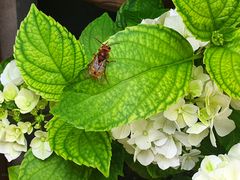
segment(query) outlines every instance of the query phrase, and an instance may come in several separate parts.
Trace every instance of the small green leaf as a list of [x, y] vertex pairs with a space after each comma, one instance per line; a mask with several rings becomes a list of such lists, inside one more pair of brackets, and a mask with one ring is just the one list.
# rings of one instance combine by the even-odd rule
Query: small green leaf
[[236, 26], [239, 22], [240, 18], [240, 0], [173, 0], [178, 12], [180, 13], [186, 25], [191, 32], [198, 38], [206, 41], [211, 40], [212, 34], [215, 31], [221, 30], [221, 29], [232, 26]]
[[111, 157], [111, 141], [107, 133], [103, 132], [85, 132], [84, 130], [78, 129], [69, 124], [64, 122], [57, 118], [53, 118], [50, 122], [48, 126], [49, 140], [50, 145], [53, 150], [59, 155], [65, 159], [70, 160], [80, 165], [90, 166], [91, 167], [96, 168], [103, 173], [105, 177], [109, 176], [109, 172]]
[[164, 9], [163, 2], [160, 0], [152, 0], [148, 1], [144, 0], [127, 0], [121, 7], [118, 12], [117, 15], [116, 22], [117, 26], [123, 29], [128, 26], [133, 26], [138, 24], [144, 19], [149, 18], [151, 19], [159, 17], [162, 14], [167, 10]]
[[9, 180], [18, 180], [19, 171], [20, 167], [19, 165], [15, 166], [10, 166], [8, 169]]
[[108, 178], [104, 177], [99, 171], [93, 171], [89, 180], [118, 180], [118, 176], [123, 176], [123, 172], [124, 158], [124, 148], [123, 150], [122, 145], [117, 142], [114, 142], [113, 140], [112, 147], [112, 156], [110, 169], [110, 173]]
[[86, 54], [86, 58], [89, 62], [93, 57], [93, 54], [96, 53], [99, 47], [100, 43], [106, 41], [109, 37], [115, 33], [116, 28], [114, 23], [107, 13], [104, 13], [103, 15], [96, 19], [87, 26], [81, 34], [80, 39], [79, 39], [82, 44]]
[[206, 65], [206, 68], [212, 79], [216, 82], [219, 87], [229, 95], [237, 99], [240, 99], [240, 53], [239, 55], [240, 49], [240, 30], [236, 30], [238, 31], [232, 32], [235, 34], [231, 34], [236, 37], [231, 41], [229, 42], [225, 42], [223, 46], [212, 46], [208, 48], [205, 52], [204, 57], [204, 61]]
[[43, 161], [39, 159], [37, 159], [32, 153], [30, 149], [25, 155], [24, 159], [21, 164], [18, 179], [21, 180], [88, 180], [89, 177], [91, 173], [91, 169], [83, 166], [79, 166], [70, 161], [67, 161], [58, 156], [54, 154], [53, 154], [48, 158]]
[[74, 84], [67, 89], [59, 103], [53, 108], [53, 113], [58, 116], [63, 120], [87, 131], [96, 131], [109, 130], [114, 127], [139, 119], [143, 119], [164, 110], [170, 105], [175, 102], [184, 95], [188, 87], [190, 77], [193, 63], [193, 51], [191, 45], [181, 36], [177, 32], [159, 25], [141, 25], [127, 28], [111, 37], [108, 41], [111, 48], [110, 58], [113, 62], [107, 64], [106, 73], [106, 78], [102, 76], [102, 81], [95, 80], [85, 73], [87, 72], [82, 72], [78, 83]]
[[80, 70], [84, 68], [85, 64], [84, 55], [79, 41], [63, 27], [53, 19], [40, 11], [33, 5], [32, 5], [29, 13], [22, 23], [18, 32], [14, 49], [14, 55], [17, 61], [17, 65], [19, 68], [24, 80], [31, 89], [46, 99], [51, 100], [58, 100], [62, 94], [63, 88], [73, 80], [78, 74]]

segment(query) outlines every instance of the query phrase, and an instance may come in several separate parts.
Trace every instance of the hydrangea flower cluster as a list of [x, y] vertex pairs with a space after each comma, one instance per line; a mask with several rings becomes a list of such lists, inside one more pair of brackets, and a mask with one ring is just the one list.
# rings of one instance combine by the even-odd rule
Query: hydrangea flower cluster
[[[37, 109], [44, 109], [45, 107], [40, 100], [40, 96], [35, 94], [34, 92], [28, 89], [25, 85], [19, 70], [14, 59], [7, 64], [2, 73], [0, 79], [3, 86], [3, 91], [0, 91], [0, 153], [4, 154], [8, 161], [12, 161], [20, 156], [22, 152], [27, 152], [27, 141], [25, 137], [26, 134], [30, 135], [33, 131], [34, 128], [39, 129], [40, 128], [39, 124], [44, 119], [40, 117], [42, 116], [37, 114]], [[36, 137], [31, 141], [30, 147], [32, 147], [32, 151], [35, 156], [40, 159], [45, 159], [50, 156], [52, 152], [49, 145], [46, 132], [40, 131], [42, 130], [38, 130], [34, 133]], [[30, 113], [36, 117], [36, 121], [32, 123], [27, 121], [21, 121], [21, 115], [28, 114], [26, 113]]]
[[205, 157], [202, 161], [199, 169], [197, 173], [195, 173], [192, 179], [194, 180], [198, 180], [215, 179], [227, 180], [231, 179], [232, 180], [236, 179], [240, 179], [240, 172], [239, 174], [240, 166], [240, 143], [239, 143], [235, 145], [229, 150], [228, 154], [221, 154], [217, 156], [215, 155], [210, 155]]
[[201, 145], [201, 141], [209, 135], [212, 145], [216, 148], [216, 141], [213, 129], [215, 129], [216, 133], [221, 137], [225, 136], [235, 129], [235, 123], [229, 117], [232, 111], [229, 107], [231, 100], [229, 97], [219, 90], [214, 82], [210, 80], [209, 76], [203, 72], [203, 66], [193, 67], [193, 70], [192, 79], [186, 96], [171, 106], [166, 110], [145, 120], [136, 121], [126, 125], [112, 129], [112, 136], [120, 142], [130, 154], [134, 154], [134, 160], [138, 160], [142, 165], [146, 166], [152, 163], [158, 164], [159, 168], [164, 170], [170, 167], [177, 168], [181, 165], [181, 169], [187, 170], [191, 170], [199, 159], [201, 157], [200, 152], [197, 148]]
[[[166, 110], [152, 117], [119, 127], [112, 129], [112, 136], [120, 142], [130, 154], [134, 154], [134, 161], [139, 161], [142, 165], [146, 166], [152, 163], [158, 165], [160, 169], [164, 170], [170, 167], [175, 168], [181, 167], [184, 170], [191, 170], [195, 165], [201, 156], [198, 148], [201, 144], [202, 140], [209, 135], [211, 143], [216, 148], [216, 141], [214, 131], [221, 137], [225, 136], [235, 129], [235, 123], [229, 117], [232, 111], [229, 107], [231, 102], [232, 107], [238, 109], [240, 106], [239, 100], [231, 100], [231, 98], [223, 93], [204, 71], [202, 66], [195, 67], [194, 65], [192, 76], [187, 94]], [[193, 47], [194, 51], [208, 44], [206, 42], [202, 42], [198, 40], [188, 31], [181, 18], [176, 11], [171, 9], [158, 18], [154, 19], [146, 19], [141, 22], [144, 24], [161, 24], [177, 31], [186, 38]]]
[[[113, 128], [112, 133], [113, 137], [123, 144], [125, 148], [129, 153], [134, 154], [134, 160], [138, 160], [141, 164], [146, 166], [152, 163], [158, 164], [159, 168], [164, 169], [171, 167], [176, 168], [181, 166], [181, 169], [188, 170], [192, 169], [201, 156], [199, 150], [196, 148], [200, 146], [202, 140], [210, 134], [210, 138], [212, 145], [216, 147], [216, 141], [213, 129], [215, 129], [216, 133], [221, 137], [225, 136], [235, 129], [235, 124], [229, 117], [232, 111], [229, 107], [230, 103], [235, 109], [240, 107], [239, 101], [233, 100], [231, 104], [231, 98], [221, 92], [213, 81], [211, 81], [209, 75], [205, 74], [202, 66], [195, 67], [194, 65], [192, 77], [186, 96], [170, 107], [165, 111], [154, 116], [146, 120], [138, 121], [121, 127]], [[194, 51], [207, 45], [207, 42], [202, 42], [198, 40], [189, 32], [184, 24], [182, 19], [175, 10], [172, 9], [165, 13], [158, 18], [154, 19], [146, 19], [142, 21], [142, 24], [161, 24], [167, 27], [174, 29], [187, 39], [192, 46]]]

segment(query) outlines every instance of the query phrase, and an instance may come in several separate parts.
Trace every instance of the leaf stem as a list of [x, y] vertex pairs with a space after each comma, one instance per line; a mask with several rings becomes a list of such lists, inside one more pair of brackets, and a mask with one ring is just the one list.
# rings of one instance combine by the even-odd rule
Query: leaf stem
[[194, 54], [193, 59], [193, 60], [202, 59], [204, 57], [202, 53], [198, 53], [200, 54]]

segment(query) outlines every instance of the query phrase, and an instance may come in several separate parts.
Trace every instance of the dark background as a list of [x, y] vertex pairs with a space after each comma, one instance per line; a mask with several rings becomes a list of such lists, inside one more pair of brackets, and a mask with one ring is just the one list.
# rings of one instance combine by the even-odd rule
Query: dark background
[[[73, 34], [78, 38], [82, 30], [92, 21], [99, 16], [107, 11], [114, 21], [115, 19], [116, 13], [111, 11], [100, 8], [94, 5], [81, 0], [62, 1], [58, 0], [0, 0], [0, 61], [12, 56], [14, 43], [17, 30], [21, 22], [27, 14], [29, 10], [31, 3], [35, 3], [39, 9], [43, 11], [44, 13], [53, 17], [57, 21], [64, 26]], [[14, 161], [10, 163], [7, 162], [4, 155], [0, 154], [0, 180], [8, 179], [7, 171], [7, 167], [16, 164], [20, 164], [19, 160]], [[125, 177], [120, 179], [129, 179], [133, 180], [135, 179], [140, 180], [141, 178], [134, 174], [129, 172], [129, 171], [125, 166]], [[173, 3], [169, 0], [164, 0], [166, 7], [173, 7]]]

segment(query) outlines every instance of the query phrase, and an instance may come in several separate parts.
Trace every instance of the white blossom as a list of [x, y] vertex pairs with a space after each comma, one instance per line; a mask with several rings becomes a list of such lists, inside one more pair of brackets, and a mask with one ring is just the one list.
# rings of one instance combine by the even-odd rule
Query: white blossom
[[203, 180], [207, 179], [211, 180], [215, 180], [219, 179], [224, 180], [230, 180], [228, 179], [234, 180], [238, 180], [240, 179], [240, 175], [239, 171], [240, 167], [240, 157], [239, 159], [240, 151], [240, 145], [236, 143], [230, 150], [228, 154], [229, 155], [217, 155], [219, 156], [213, 155], [205, 156], [205, 157], [202, 161], [199, 169], [197, 173], [196, 172], [192, 178], [194, 180]]
[[40, 130], [37, 130], [34, 134], [35, 136], [31, 142], [30, 145], [31, 149], [32, 147], [32, 152], [34, 156], [42, 160], [43, 160], [49, 157], [52, 153], [53, 152], [50, 147], [48, 140], [47, 133]]
[[131, 124], [131, 139], [129, 139], [128, 143], [131, 144], [136, 144], [137, 147], [142, 150], [146, 150], [150, 148], [153, 141], [157, 140], [161, 137], [161, 133], [162, 132], [158, 131], [158, 128], [154, 126], [153, 122], [149, 120], [140, 120], [142, 121], [137, 121]]
[[191, 127], [191, 126], [197, 122], [198, 118], [197, 111], [198, 111], [198, 107], [192, 104], [185, 104], [185, 100], [184, 99], [180, 99], [176, 104], [174, 104], [167, 109], [163, 114], [166, 118], [172, 121], [175, 121], [179, 128], [183, 128], [187, 126]]
[[7, 102], [8, 101], [14, 100], [17, 95], [19, 91], [18, 87], [14, 84], [12, 83], [8, 83], [8, 84], [4, 86], [3, 92], [4, 98]]
[[170, 9], [169, 11], [163, 14], [158, 18], [154, 19], [145, 19], [140, 23], [145, 24], [161, 24], [174, 30], [181, 34], [181, 35], [187, 39], [190, 44], [191, 44], [194, 51], [198, 49], [200, 47], [206, 46], [207, 44], [207, 42], [201, 42], [201, 41], [196, 39], [187, 29], [180, 15], [174, 9]]
[[19, 92], [17, 96], [15, 98], [15, 103], [20, 110], [21, 113], [24, 114], [31, 112], [35, 107], [37, 104], [39, 100], [39, 98], [40, 96], [35, 94], [34, 92], [28, 89], [24, 88], [22, 88]]
[[169, 168], [169, 167], [176, 168], [180, 165], [180, 161], [179, 156], [175, 156], [171, 158], [167, 158], [164, 156], [160, 154], [158, 154], [155, 158], [155, 160], [160, 169], [165, 170]]
[[200, 153], [201, 153], [199, 150], [195, 149], [191, 149], [189, 153], [185, 153], [180, 157], [181, 165], [181, 169], [186, 170], [190, 170], [195, 167], [196, 162], [198, 162], [200, 157]]
[[3, 71], [3, 73], [2, 73], [0, 78], [1, 82], [4, 85], [2, 86], [6, 86], [8, 83], [12, 83], [16, 85], [17, 86], [22, 84], [23, 83], [23, 79], [22, 78], [19, 70], [16, 65], [16, 61], [15, 60], [11, 60], [13, 61], [9, 62]]
[[8, 161], [11, 161], [19, 157], [22, 152], [26, 152], [27, 150], [27, 142], [24, 136], [24, 129], [13, 124], [10, 124], [8, 120], [6, 119], [5, 119], [0, 122], [0, 153], [4, 154]]
[[130, 130], [130, 125], [126, 124], [128, 125], [124, 125], [119, 127], [114, 128], [111, 130], [112, 136], [116, 139], [123, 139], [129, 136], [131, 129]]
[[231, 99], [231, 106], [236, 110], [240, 110], [240, 100], [235, 99]]

